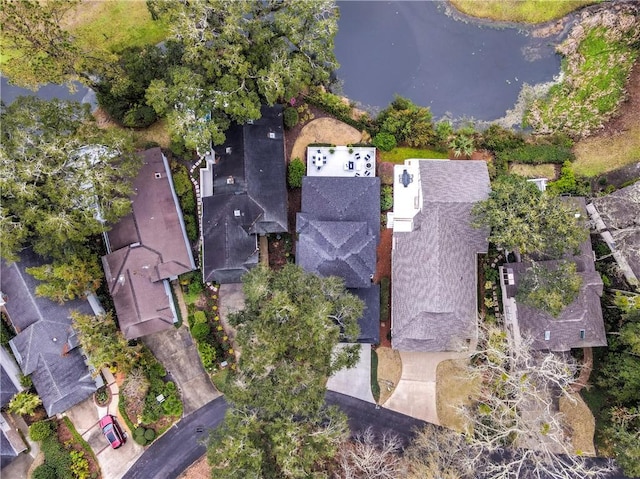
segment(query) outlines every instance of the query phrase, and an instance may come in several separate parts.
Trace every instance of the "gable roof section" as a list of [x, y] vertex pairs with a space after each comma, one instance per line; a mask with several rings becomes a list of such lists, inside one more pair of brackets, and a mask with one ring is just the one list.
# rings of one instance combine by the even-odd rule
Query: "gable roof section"
[[362, 318], [359, 318], [360, 331], [359, 342], [379, 343], [379, 318], [380, 298], [379, 285], [372, 285], [371, 280], [376, 268], [376, 252], [379, 236], [380, 178], [349, 177], [304, 177], [302, 187], [302, 211], [297, 215], [296, 230], [299, 235], [296, 245], [296, 263], [307, 271], [324, 277], [337, 276], [343, 278], [348, 291], [365, 301], [365, 310]]
[[181, 211], [173, 187], [167, 161], [159, 147], [144, 151], [144, 162], [134, 182], [135, 194], [132, 198], [132, 213], [118, 222], [106, 236], [112, 252], [102, 258], [107, 283], [114, 302], [120, 328], [127, 340], [171, 328], [176, 317], [172, 297], [165, 281], [196, 268], [185, 231]]
[[392, 255], [392, 347], [399, 350], [414, 351], [445, 351], [463, 349], [465, 341], [475, 339], [477, 314], [476, 294], [477, 282], [477, 254], [487, 252], [487, 232], [472, 227], [470, 213], [474, 203], [488, 198], [489, 180], [486, 163], [481, 161], [435, 160], [418, 160], [423, 205], [414, 219], [414, 229], [410, 232], [394, 232]]
[[[566, 255], [564, 259], [576, 264], [576, 271], [583, 281], [577, 298], [555, 318], [545, 312], [516, 301], [516, 314], [521, 335], [532, 339], [532, 348], [540, 350], [567, 351], [574, 348], [606, 346], [607, 342], [600, 300], [603, 292], [603, 283], [599, 274], [595, 269], [593, 252], [590, 237], [581, 244], [578, 255]], [[526, 263], [508, 263], [502, 266], [509, 273], [513, 273], [514, 285], [504, 285], [507, 298], [515, 298], [519, 282], [530, 265]], [[588, 219], [584, 197], [566, 198], [579, 209], [583, 218]], [[554, 269], [558, 266], [559, 260], [538, 261], [537, 264], [545, 268]], [[544, 339], [547, 330], [549, 339]]]
[[[5, 308], [12, 323], [27, 324], [9, 343], [22, 371], [25, 375], [29, 374], [49, 416], [62, 412], [89, 397], [98, 388], [89, 371], [72, 328], [71, 311], [77, 311], [83, 314], [94, 314], [87, 300], [77, 300], [69, 301], [61, 305], [46, 298], [35, 296], [35, 287], [39, 282], [25, 272], [25, 267], [36, 266], [42, 264], [31, 250], [26, 250], [21, 253], [21, 262], [8, 264], [2, 261], [2, 290], [6, 297]], [[22, 314], [29, 315], [25, 321], [20, 318]]]
[[[288, 231], [286, 179], [286, 167], [284, 155], [284, 141], [281, 105], [271, 107], [265, 106], [261, 107], [261, 118], [245, 125], [234, 125], [227, 131], [225, 143], [216, 149], [215, 162], [211, 165], [211, 172], [213, 189], [213, 195], [203, 197], [202, 223], [203, 245], [203, 280], [227, 283], [241, 282], [241, 276], [257, 263], [256, 234], [279, 233]], [[240, 210], [241, 217], [236, 216], [236, 210]], [[203, 193], [208, 189], [200, 188]]]
[[203, 252], [204, 261], [203, 265], [204, 277], [205, 282], [234, 283], [240, 282], [243, 274], [247, 272], [258, 263], [257, 241], [255, 235], [249, 234], [251, 228], [263, 211], [247, 195], [238, 195], [228, 194], [203, 198], [203, 218], [202, 225], [204, 241]]

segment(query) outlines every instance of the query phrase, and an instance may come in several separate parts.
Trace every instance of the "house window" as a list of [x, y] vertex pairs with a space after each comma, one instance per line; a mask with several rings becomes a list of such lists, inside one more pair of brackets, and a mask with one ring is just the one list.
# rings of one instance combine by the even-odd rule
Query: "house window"
[[549, 330], [546, 330], [544, 334], [544, 337], [545, 341], [549, 341], [551, 335]]
[[586, 331], [583, 329], [581, 329], [580, 332], [580, 339], [583, 340], [585, 339], [586, 335]]

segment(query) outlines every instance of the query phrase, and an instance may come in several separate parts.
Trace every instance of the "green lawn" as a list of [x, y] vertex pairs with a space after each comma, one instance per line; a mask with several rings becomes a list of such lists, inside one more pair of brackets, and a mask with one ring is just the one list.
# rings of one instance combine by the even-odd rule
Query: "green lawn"
[[448, 153], [434, 150], [403, 147], [398, 147], [388, 152], [378, 151], [381, 157], [381, 161], [399, 164], [403, 163], [407, 159], [415, 158], [430, 159], [448, 159]]
[[451, 0], [451, 4], [457, 9], [463, 13], [471, 16], [501, 21], [532, 23], [541, 23], [560, 18], [581, 7], [599, 2], [602, 0], [482, 0]]

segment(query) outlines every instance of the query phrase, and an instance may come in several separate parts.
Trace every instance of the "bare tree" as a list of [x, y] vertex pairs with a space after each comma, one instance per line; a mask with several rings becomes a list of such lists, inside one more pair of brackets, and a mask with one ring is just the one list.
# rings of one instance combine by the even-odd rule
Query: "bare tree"
[[569, 432], [557, 407], [557, 400], [563, 395], [571, 400], [571, 387], [578, 369], [575, 363], [563, 355], [533, 351], [526, 340], [516, 349], [510, 348], [504, 331], [497, 328], [489, 328], [480, 342], [481, 350], [472, 359], [469, 369], [470, 374], [479, 378], [481, 382], [481, 392], [474, 404], [460, 408], [467, 422], [466, 441], [472, 452], [464, 459], [469, 461], [468, 468], [474, 470], [474, 476], [496, 479], [519, 477], [540, 477], [556, 479], [603, 477], [613, 469], [612, 464], [597, 465], [586, 461], [584, 457], [574, 455]]
[[396, 435], [385, 433], [379, 439], [370, 427], [357, 434], [352, 443], [347, 443], [341, 450], [338, 457], [338, 465], [339, 469], [335, 476], [343, 479], [393, 479], [406, 476], [406, 472], [401, 455], [402, 443]]

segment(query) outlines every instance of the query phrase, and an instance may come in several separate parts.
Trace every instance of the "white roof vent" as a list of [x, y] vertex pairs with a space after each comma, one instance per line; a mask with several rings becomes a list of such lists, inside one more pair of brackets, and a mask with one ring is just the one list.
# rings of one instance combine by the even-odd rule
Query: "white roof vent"
[[549, 341], [550, 340], [551, 332], [548, 330], [546, 330], [544, 334], [544, 337], [545, 341]]
[[268, 136], [270, 139], [274, 139], [276, 138], [276, 134], [273, 132], [269, 132]]
[[227, 155], [228, 154], [231, 154], [232, 152], [232, 147], [226, 147], [225, 151]]
[[247, 122], [247, 124], [252, 125], [254, 124], [254, 120], [249, 119], [251, 120], [247, 120], [246, 124]]
[[234, 177], [233, 176], [229, 176], [226, 180], [226, 184], [229, 185], [231, 185], [235, 183]]
[[239, 209], [235, 209], [234, 212], [234, 216], [236, 217], [240, 217], [241, 215], [241, 211]]
[[160, 172], [156, 172], [154, 175], [156, 179], [158, 179], [162, 178], [162, 174]]

